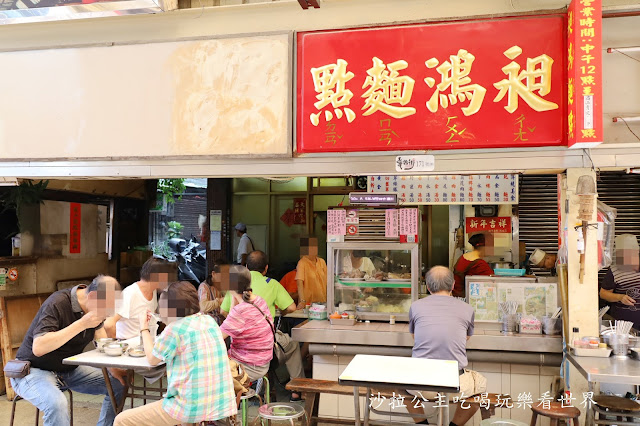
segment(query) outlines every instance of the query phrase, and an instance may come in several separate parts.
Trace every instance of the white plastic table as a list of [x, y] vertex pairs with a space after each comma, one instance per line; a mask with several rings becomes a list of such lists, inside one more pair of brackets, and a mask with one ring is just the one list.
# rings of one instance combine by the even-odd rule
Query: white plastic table
[[[146, 357], [133, 357], [125, 354], [117, 357], [107, 355], [95, 349], [91, 351], [81, 353], [64, 359], [62, 364], [73, 365], [81, 365], [99, 368], [102, 370], [108, 393], [115, 411], [118, 413], [122, 408], [117, 402], [109, 379], [108, 368], [116, 368], [130, 370], [137, 372], [149, 372], [156, 371], [163, 368], [165, 364], [161, 363], [155, 366], [150, 365]], [[134, 338], [123, 341], [129, 343], [130, 347], [139, 344], [140, 338]]]
[[[388, 356], [366, 355], [359, 354], [354, 357], [339, 377], [339, 384], [354, 386], [355, 425], [360, 426], [359, 387], [367, 387], [366, 400], [364, 410], [364, 425], [369, 426], [369, 413], [385, 414], [370, 407], [369, 399], [372, 387], [385, 387], [397, 389], [438, 392], [445, 395], [444, 401], [449, 401], [449, 394], [458, 393], [460, 384], [459, 377], [459, 370], [457, 361]], [[448, 405], [439, 407], [439, 424], [449, 425], [449, 409]], [[409, 414], [401, 414], [405, 416], [414, 417]], [[392, 422], [388, 424], [396, 424]]]

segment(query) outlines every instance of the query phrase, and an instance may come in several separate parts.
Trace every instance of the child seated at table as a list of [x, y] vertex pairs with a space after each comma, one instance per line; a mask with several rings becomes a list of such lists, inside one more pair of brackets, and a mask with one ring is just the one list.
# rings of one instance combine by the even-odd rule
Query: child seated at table
[[150, 312], [141, 315], [139, 320], [147, 360], [152, 365], [166, 363], [168, 378], [167, 392], [163, 400], [124, 411], [116, 417], [114, 426], [136, 426], [149, 424], [156, 426], [213, 421], [236, 415], [237, 409], [232, 379], [226, 349], [220, 328], [211, 316], [200, 312], [197, 290], [190, 282], [173, 282], [159, 297], [159, 314], [167, 326], [154, 342], [149, 331]]

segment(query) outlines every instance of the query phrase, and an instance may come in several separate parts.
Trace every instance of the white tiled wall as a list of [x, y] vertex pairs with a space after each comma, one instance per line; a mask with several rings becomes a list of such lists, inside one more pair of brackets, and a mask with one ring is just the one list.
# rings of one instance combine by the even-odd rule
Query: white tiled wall
[[[555, 367], [543, 367], [528, 365], [476, 362], [469, 364], [468, 368], [479, 372], [487, 378], [488, 384], [488, 393], [507, 394], [512, 396], [515, 405], [512, 409], [500, 408], [496, 410], [496, 417], [515, 419], [529, 424], [531, 416], [531, 410], [517, 405], [519, 394], [530, 393], [534, 403], [538, 404], [538, 399], [547, 390], [553, 395], [558, 390], [553, 388], [559, 369]], [[353, 357], [349, 356], [315, 355], [313, 379], [332, 380], [337, 381], [339, 376], [346, 367]], [[354, 419], [354, 404], [352, 396], [321, 395], [319, 411], [320, 416]], [[431, 423], [436, 423], [436, 410], [428, 407], [427, 414]], [[479, 411], [468, 425], [479, 426], [481, 421]], [[388, 398], [379, 409], [391, 413]], [[373, 414], [371, 419], [380, 419], [389, 420], [392, 417]], [[360, 409], [362, 417], [366, 398], [360, 396]], [[540, 419], [537, 426], [549, 426], [549, 419]], [[410, 423], [409, 418], [393, 417], [393, 420]], [[394, 409], [400, 412], [406, 412], [406, 409]], [[411, 402], [405, 400], [405, 405]], [[455, 414], [452, 408], [451, 415]]]

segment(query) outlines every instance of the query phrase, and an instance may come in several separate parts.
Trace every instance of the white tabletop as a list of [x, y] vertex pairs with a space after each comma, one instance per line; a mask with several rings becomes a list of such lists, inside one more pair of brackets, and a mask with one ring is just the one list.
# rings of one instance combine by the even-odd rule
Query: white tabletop
[[[150, 371], [163, 367], [164, 363], [154, 366], [150, 365], [146, 357], [132, 357], [125, 354], [121, 356], [110, 356], [96, 350], [93, 350], [69, 357], [63, 360], [63, 364], [74, 365], [83, 365], [101, 368], [114, 368], [131, 369], [137, 371]], [[132, 346], [139, 345], [139, 338], [135, 338], [124, 341]]]
[[459, 392], [459, 370], [457, 361], [416, 358], [370, 355], [357, 354], [339, 377], [339, 382], [346, 385], [363, 386], [396, 386], [400, 388], [408, 389], [455, 393]]

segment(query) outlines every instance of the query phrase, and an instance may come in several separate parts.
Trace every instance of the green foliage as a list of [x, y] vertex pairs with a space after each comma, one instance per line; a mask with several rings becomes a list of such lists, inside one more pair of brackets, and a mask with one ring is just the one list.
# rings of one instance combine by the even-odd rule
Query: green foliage
[[176, 199], [179, 200], [182, 198], [182, 195], [185, 191], [186, 187], [184, 183], [185, 179], [179, 178], [175, 179], [159, 179], [157, 185], [157, 189], [164, 195], [166, 195], [167, 203], [174, 203]]
[[162, 257], [166, 259], [170, 259], [172, 258], [172, 254], [167, 241], [164, 241], [159, 243], [153, 242], [152, 241], [151, 246], [154, 256], [158, 256]]
[[0, 202], [4, 207], [2, 212], [12, 209], [16, 210], [16, 215], [18, 219], [18, 225], [20, 230], [22, 231], [22, 227], [20, 221], [20, 208], [27, 205], [42, 204], [43, 202], [43, 194], [48, 185], [49, 180], [41, 181], [34, 183], [29, 180], [24, 180], [19, 186], [11, 187], [0, 197]]
[[175, 238], [179, 238], [181, 235], [182, 231], [185, 227], [180, 223], [176, 221], [170, 221], [169, 223], [168, 221], [167, 237], [168, 239]]

